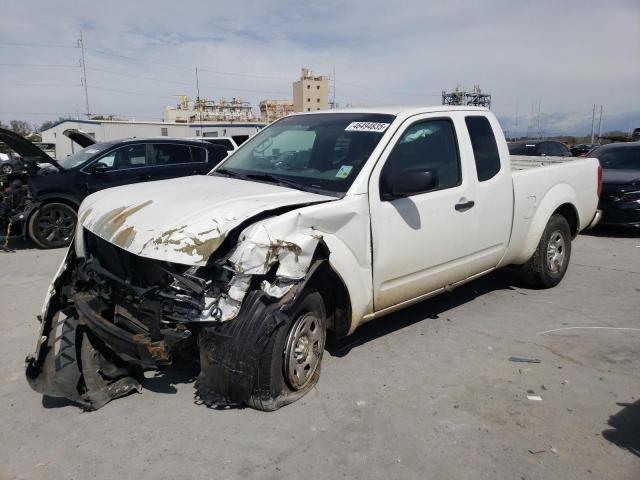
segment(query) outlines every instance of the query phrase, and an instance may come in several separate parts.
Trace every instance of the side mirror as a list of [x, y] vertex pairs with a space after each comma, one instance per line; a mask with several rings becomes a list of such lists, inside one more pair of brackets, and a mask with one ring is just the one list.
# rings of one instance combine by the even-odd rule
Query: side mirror
[[92, 166], [90, 170], [90, 173], [103, 173], [108, 172], [109, 168], [106, 164], [99, 162], [98, 162]]
[[381, 196], [383, 200], [392, 200], [396, 198], [400, 198], [427, 192], [436, 188], [438, 184], [438, 175], [435, 169], [412, 168], [403, 171], [383, 183], [384, 187], [381, 190]]

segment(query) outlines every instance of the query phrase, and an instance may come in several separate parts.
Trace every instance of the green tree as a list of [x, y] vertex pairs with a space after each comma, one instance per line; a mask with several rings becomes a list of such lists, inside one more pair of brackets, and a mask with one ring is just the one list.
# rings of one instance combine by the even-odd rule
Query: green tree
[[31, 126], [28, 122], [20, 120], [10, 120], [10, 130], [22, 136], [26, 136], [30, 134], [33, 130]]

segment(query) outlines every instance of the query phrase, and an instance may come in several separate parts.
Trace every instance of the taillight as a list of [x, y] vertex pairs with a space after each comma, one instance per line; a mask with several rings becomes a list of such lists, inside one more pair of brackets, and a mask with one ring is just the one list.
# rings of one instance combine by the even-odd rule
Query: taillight
[[598, 165], [598, 178], [597, 193], [598, 197], [600, 197], [602, 192], [602, 178], [603, 176], [602, 167], [599, 163]]

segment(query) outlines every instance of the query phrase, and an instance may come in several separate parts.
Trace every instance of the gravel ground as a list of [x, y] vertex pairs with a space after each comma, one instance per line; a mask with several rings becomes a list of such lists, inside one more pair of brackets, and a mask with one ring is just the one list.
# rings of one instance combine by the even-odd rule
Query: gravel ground
[[[193, 379], [198, 371], [188, 364], [177, 365], [160, 375], [148, 375], [143, 393], [116, 400], [97, 412], [85, 413], [61, 399], [44, 398], [29, 389], [23, 375], [23, 358], [34, 349], [38, 313], [48, 284], [64, 254], [62, 250], [43, 251], [21, 244], [15, 253], [0, 252], [0, 301], [4, 331], [0, 339], [0, 422], [0, 478], [86, 479], [91, 478], [333, 478], [598, 479], [639, 479], [640, 468], [640, 236], [625, 231], [599, 230], [575, 240], [572, 263], [564, 280], [559, 287], [541, 292], [523, 287], [515, 271], [501, 270], [442, 296], [366, 325], [349, 338], [328, 344], [319, 385], [302, 400], [271, 414], [247, 409], [213, 410], [194, 403]], [[540, 363], [518, 363], [508, 360], [511, 356], [540, 359]], [[541, 396], [542, 400], [528, 400], [527, 395]]]

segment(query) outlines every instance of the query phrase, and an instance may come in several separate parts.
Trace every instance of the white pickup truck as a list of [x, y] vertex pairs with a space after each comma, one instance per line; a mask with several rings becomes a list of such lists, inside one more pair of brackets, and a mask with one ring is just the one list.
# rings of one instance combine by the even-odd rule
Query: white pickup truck
[[599, 220], [597, 207], [601, 176], [597, 159], [510, 157], [503, 133], [494, 115], [485, 109], [469, 107], [432, 107], [428, 108], [335, 110], [288, 116], [263, 129], [207, 175], [113, 188], [90, 195], [82, 204], [74, 242], [49, 291], [43, 309], [36, 353], [27, 358], [27, 378], [35, 391], [68, 398], [90, 410], [139, 387], [139, 371], [169, 364], [177, 354], [195, 354], [202, 369], [196, 384], [198, 398], [208, 405], [249, 405], [262, 410], [273, 410], [302, 396], [318, 381], [327, 330], [340, 337], [353, 333], [363, 323], [428, 298], [507, 265], [520, 265], [526, 280], [534, 287], [553, 287], [561, 281], [569, 264], [572, 238]]

